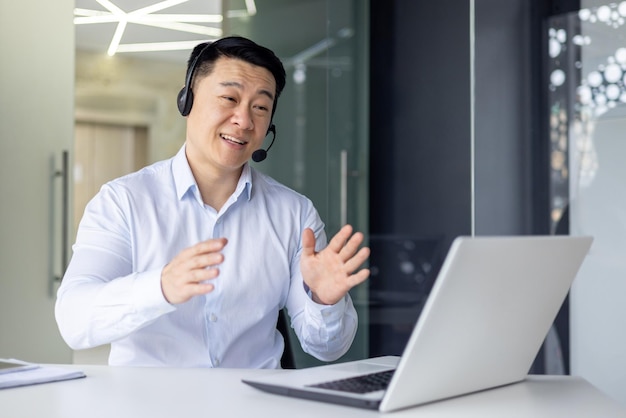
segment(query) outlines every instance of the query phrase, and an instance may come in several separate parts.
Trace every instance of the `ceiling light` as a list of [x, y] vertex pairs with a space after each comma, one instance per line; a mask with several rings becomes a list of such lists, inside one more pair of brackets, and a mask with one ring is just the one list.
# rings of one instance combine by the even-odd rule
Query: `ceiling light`
[[200, 43], [207, 41], [204, 39], [202, 40], [197, 40], [173, 42], [155, 42], [145, 43], [127, 44], [119, 45], [117, 51], [121, 53], [126, 52], [142, 52], [163, 51], [167, 51], [191, 49]]
[[154, 13], [190, 1], [188, 0], [165, 0], [127, 13], [110, 0], [95, 0], [107, 11], [82, 8], [74, 8], [74, 24], [79, 25], [110, 23], [118, 23], [108, 48], [108, 54], [113, 55], [117, 52], [134, 52], [190, 49], [199, 43], [208, 40], [172, 42], [153, 42], [126, 44], [121, 43], [125, 32], [129, 24], [141, 25], [182, 32], [204, 35], [213, 39], [221, 37], [223, 33], [221, 26], [224, 14], [228, 17], [247, 17], [255, 15], [257, 11], [254, 0], [245, 0], [245, 10], [229, 10], [220, 14], [168, 14]]

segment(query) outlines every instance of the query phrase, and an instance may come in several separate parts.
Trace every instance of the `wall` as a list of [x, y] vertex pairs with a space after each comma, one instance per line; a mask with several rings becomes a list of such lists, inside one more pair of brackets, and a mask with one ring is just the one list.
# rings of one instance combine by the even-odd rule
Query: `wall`
[[592, 140], [597, 166], [597, 170], [590, 183], [573, 185], [570, 220], [572, 235], [591, 235], [595, 238], [592, 248], [572, 288], [571, 305], [572, 343], [572, 373], [581, 376], [626, 406], [626, 358], [625, 354], [626, 340], [626, 310], [622, 299], [626, 292], [626, 267], [624, 255], [626, 251], [626, 187], [623, 180], [626, 175], [623, 158], [626, 152], [624, 133], [626, 129], [626, 118], [623, 109], [614, 109], [592, 123]]
[[530, 8], [526, 1], [478, 1], [475, 8], [474, 87], [472, 87], [472, 51], [470, 2], [458, 0], [431, 2], [396, 1], [386, 2], [373, 0], [372, 5], [372, 46], [371, 115], [371, 153], [377, 157], [371, 160], [371, 233], [401, 233], [417, 235], [444, 235], [448, 243], [459, 234], [513, 234], [528, 233], [530, 229], [530, 198], [529, 137], [531, 133], [531, 116], [528, 107], [531, 81], [528, 47]]
[[74, 2], [70, 0], [49, 1], [27, 1], [0, 1], [0, 91], [2, 95], [0, 104], [0, 215], [0, 357], [14, 357], [37, 362], [69, 362], [72, 354], [60, 337], [53, 314], [54, 303], [53, 288], [50, 281], [53, 274], [59, 275], [61, 250], [60, 178], [53, 173], [61, 168], [61, 152], [71, 147], [73, 133], [74, 37], [72, 21]]
[[[389, 234], [413, 237], [443, 237], [442, 253], [446, 253], [450, 243], [457, 235], [515, 235], [547, 233], [549, 214], [547, 209], [548, 171], [547, 153], [541, 129], [542, 93], [541, 86], [542, 20], [547, 13], [563, 5], [545, 1], [450, 0], [430, 2], [371, 0], [371, 67], [371, 183], [370, 231], [374, 234]], [[383, 263], [372, 253], [372, 264], [378, 265]]]
[[535, 134], [531, 111], [529, 106], [532, 93], [532, 63], [530, 31], [531, 7], [527, 1], [480, 0], [475, 2], [474, 126], [475, 144], [475, 234], [482, 235], [523, 234], [530, 232], [532, 200], [531, 179], [531, 137]]
[[[568, 106], [584, 109], [588, 116], [580, 129], [572, 129], [570, 135], [570, 230], [573, 235], [593, 235], [594, 243], [571, 290], [571, 345], [572, 373], [583, 377], [626, 407], [626, 309], [622, 299], [626, 289], [624, 254], [626, 250], [626, 188], [623, 181], [626, 171], [623, 161], [626, 150], [624, 134], [626, 127], [626, 108], [622, 99], [614, 106], [609, 106], [606, 112], [594, 113], [589, 103], [581, 106], [580, 99]], [[582, 47], [580, 51], [580, 79], [585, 80], [590, 73], [603, 70], [624, 46], [625, 25], [610, 26], [601, 21], [592, 22], [579, 20], [578, 14], [572, 14], [579, 26], [581, 34], [591, 38], [591, 43]], [[593, 9], [611, 4], [621, 7], [623, 3], [606, 0], [581, 0], [578, 9], [586, 8]], [[620, 91], [624, 91], [624, 84], [619, 82]]]
[[121, 54], [110, 57], [105, 54], [79, 50], [76, 56], [76, 119], [82, 121], [112, 123], [120, 125], [144, 126], [149, 128], [148, 149], [148, 161], [153, 162], [172, 157], [184, 143], [186, 120], [179, 113], [176, 106], [176, 98], [179, 91], [184, 84], [186, 68], [186, 62], [170, 62], [128, 57]]
[[370, 163], [370, 231], [374, 234], [404, 234], [416, 236], [445, 235], [449, 243], [451, 237], [471, 233], [471, 182], [470, 37], [469, 2], [458, 0], [430, 2], [372, 0], [371, 5], [371, 63], [370, 152], [372, 156]]

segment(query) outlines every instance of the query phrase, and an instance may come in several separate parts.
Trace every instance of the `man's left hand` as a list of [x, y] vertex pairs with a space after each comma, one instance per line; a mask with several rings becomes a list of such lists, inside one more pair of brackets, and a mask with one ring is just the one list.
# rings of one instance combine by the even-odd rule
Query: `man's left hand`
[[313, 300], [318, 304], [333, 305], [343, 298], [351, 288], [363, 282], [368, 278], [370, 273], [369, 269], [358, 269], [369, 257], [370, 251], [368, 247], [359, 248], [365, 238], [361, 232], [354, 233], [351, 225], [345, 225], [330, 241], [327, 247], [319, 252], [315, 252], [315, 237], [313, 231], [309, 228], [304, 230], [302, 236], [303, 251], [301, 258], [301, 269], [305, 283], [311, 289]]

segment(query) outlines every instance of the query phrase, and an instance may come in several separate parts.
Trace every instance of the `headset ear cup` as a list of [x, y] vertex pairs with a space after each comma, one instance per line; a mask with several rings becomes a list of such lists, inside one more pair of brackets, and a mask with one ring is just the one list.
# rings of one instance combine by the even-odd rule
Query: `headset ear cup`
[[188, 116], [191, 110], [193, 102], [193, 92], [185, 87], [183, 87], [179, 93], [177, 99], [177, 105], [180, 112], [182, 116]]
[[186, 87], [183, 87], [178, 94], [177, 99], [177, 106], [180, 113], [183, 114], [184, 112], [186, 97]]

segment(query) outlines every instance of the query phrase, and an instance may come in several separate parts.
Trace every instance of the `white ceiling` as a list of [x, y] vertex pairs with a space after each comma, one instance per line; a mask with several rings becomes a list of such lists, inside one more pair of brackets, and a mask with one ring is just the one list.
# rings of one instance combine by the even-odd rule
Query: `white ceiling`
[[[99, 12], [108, 23], [75, 24], [76, 49], [98, 54], [105, 57], [121, 21], [128, 20], [119, 42], [119, 49], [115, 56], [138, 58], [164, 62], [186, 63], [193, 45], [226, 35], [233, 34], [249, 37], [257, 42], [270, 48], [282, 59], [287, 69], [304, 62], [310, 67], [332, 68], [343, 69], [350, 66], [348, 52], [336, 52], [329, 56], [325, 52], [339, 45], [350, 46], [344, 41], [352, 37], [354, 30], [351, 23], [351, 10], [347, 1], [325, 0], [75, 0], [75, 23]], [[186, 49], [155, 52], [123, 52], [129, 44], [150, 44], [156, 42], [188, 42]], [[154, 19], [162, 19], [166, 15], [177, 17], [180, 22], [191, 25], [192, 32], [171, 29], [172, 22], [155, 22], [162, 27], [155, 27]], [[181, 15], [223, 15], [222, 24], [192, 21], [188, 18], [180, 19]], [[128, 16], [124, 15], [149, 7], [156, 8], [147, 17], [152, 22], [135, 22], [138, 14]], [[224, 35], [214, 32], [221, 28]], [[222, 12], [223, 5], [229, 9]], [[199, 30], [206, 33], [192, 33]]]
[[[181, 15], [222, 15], [222, 0], [99, 0], [75, 0], [76, 9], [97, 11], [116, 21], [111, 22], [75, 25], [76, 48], [99, 52], [106, 54], [122, 19], [128, 21], [119, 40], [120, 51], [129, 44], [140, 44], [160, 42], [190, 42], [195, 45], [199, 42], [220, 37], [221, 23], [195, 22], [185, 18], [174, 24], [170, 22], [134, 23], [132, 17], [125, 16], [125, 14], [146, 8], [158, 4], [147, 16], [153, 20], [160, 19], [167, 15], [171, 15], [175, 18]], [[248, 19], [256, 6], [253, 0], [229, 0], [227, 3], [230, 10], [225, 10], [224, 25], [231, 19]], [[129, 55], [162, 60], [186, 60], [189, 55], [190, 47], [180, 50], [153, 52], [116, 52], [122, 55]], [[181, 27], [190, 31], [176, 30], [172, 26]], [[75, 18], [86, 13], [75, 13]]]

